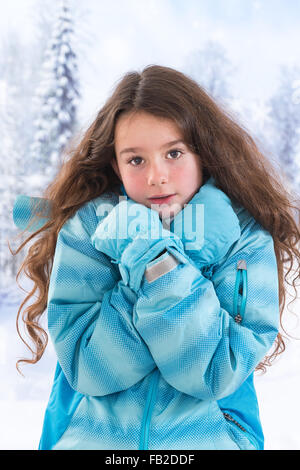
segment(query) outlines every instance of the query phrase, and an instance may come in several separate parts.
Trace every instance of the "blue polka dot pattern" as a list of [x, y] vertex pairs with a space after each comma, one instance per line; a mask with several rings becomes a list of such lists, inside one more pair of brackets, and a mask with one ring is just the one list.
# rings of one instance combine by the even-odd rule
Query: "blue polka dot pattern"
[[[99, 215], [99, 207], [108, 201], [114, 205], [118, 203], [117, 195], [104, 196], [88, 202], [62, 227], [58, 237], [49, 289], [48, 304], [48, 326], [58, 359], [51, 395], [45, 414], [44, 424], [39, 449], [50, 449], [263, 449], [263, 436], [253, 378], [255, 368], [272, 346], [278, 332], [279, 314], [277, 268], [272, 237], [242, 207], [232, 205], [232, 218], [236, 217], [239, 223], [241, 234], [222, 258], [216, 253], [217, 262], [199, 266], [190, 260], [188, 253], [177, 252], [174, 246], [166, 249], [179, 260], [173, 269], [149, 282], [144, 276], [138, 292], [132, 291], [121, 276], [119, 264], [111, 262], [110, 258], [94, 248], [91, 239], [99, 223], [105, 215]], [[239, 321], [235, 321], [233, 304], [238, 263], [241, 259], [247, 268], [247, 299], [245, 308]], [[222, 238], [228, 243], [231, 228], [222, 217], [219, 221], [221, 235], [215, 246], [220, 246]]]

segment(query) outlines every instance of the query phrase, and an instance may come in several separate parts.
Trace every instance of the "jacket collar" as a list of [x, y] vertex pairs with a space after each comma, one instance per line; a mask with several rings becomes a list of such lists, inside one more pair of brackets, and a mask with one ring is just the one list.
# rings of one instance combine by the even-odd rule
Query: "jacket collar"
[[[200, 228], [202, 235], [193, 245], [193, 250], [187, 250], [186, 253], [197, 260], [197, 264], [204, 265], [209, 265], [217, 262], [224, 257], [230, 248], [240, 237], [241, 233], [239, 220], [232, 206], [231, 200], [223, 191], [216, 187], [216, 183], [214, 178], [210, 177], [201, 187], [188, 203], [187, 206], [193, 206], [197, 204], [203, 205], [203, 227]], [[180, 223], [191, 215], [195, 217], [198, 211], [183, 208], [181, 212], [171, 221], [169, 230], [174, 232], [174, 224], [176, 219], [181, 219]], [[198, 227], [194, 220], [189, 220], [187, 224], [183, 224], [183, 236], [188, 240], [193, 240], [194, 236], [191, 230], [194, 227]], [[128, 196], [122, 183], [121, 188], [122, 195]]]
[[[201, 205], [201, 221], [204, 226], [200, 226], [201, 236], [197, 238], [191, 249], [185, 251], [199, 265], [203, 266], [218, 262], [225, 256], [230, 248], [240, 237], [241, 233], [239, 220], [232, 206], [231, 200], [223, 191], [216, 187], [215, 179], [211, 177], [203, 184], [187, 205], [174, 219], [171, 223], [170, 230], [173, 231], [178, 218], [185, 221], [185, 217], [195, 219], [197, 212], [194, 207], [189, 206]], [[195, 220], [189, 220], [182, 225], [183, 229], [183, 239], [193, 240], [194, 236], [192, 231], [197, 225]]]
[[[222, 191], [216, 187], [214, 179], [211, 177], [199, 190], [188, 203], [187, 206], [198, 204], [203, 204], [204, 218], [202, 231], [203, 235], [188, 254], [197, 259], [197, 263], [204, 265], [208, 265], [217, 262], [224, 257], [234, 242], [238, 240], [241, 233], [239, 220], [232, 206], [232, 203], [227, 195]], [[32, 232], [39, 229], [47, 220], [48, 214], [50, 210], [50, 201], [42, 198], [36, 198], [23, 195], [17, 197], [13, 210], [13, 218], [16, 226], [22, 230], [27, 230]], [[175, 218], [170, 225], [170, 230], [174, 233], [174, 220], [191, 213], [195, 216], [195, 212], [184, 208]], [[187, 223], [187, 228], [184, 224], [184, 231], [183, 235], [189, 240], [194, 239], [189, 230], [191, 223]], [[33, 220], [34, 214], [42, 209], [45, 216], [41, 219]], [[121, 188], [122, 194], [127, 196], [124, 186], [122, 183]], [[192, 221], [192, 227], [197, 225]]]

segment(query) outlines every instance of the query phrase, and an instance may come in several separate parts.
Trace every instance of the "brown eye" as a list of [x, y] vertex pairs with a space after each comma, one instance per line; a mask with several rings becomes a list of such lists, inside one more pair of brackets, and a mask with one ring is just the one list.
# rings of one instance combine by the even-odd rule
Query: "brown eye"
[[[142, 160], [142, 158], [140, 157], [133, 157], [135, 158], [131, 158], [128, 162], [130, 165], [131, 163], [132, 162], [138, 160]], [[138, 166], [140, 165], [135, 163], [131, 166]]]
[[169, 153], [169, 155], [173, 154], [178, 154], [178, 153], [181, 155], [177, 156], [175, 155], [175, 158], [171, 158], [171, 159], [175, 159], [180, 158], [180, 157], [183, 153], [182, 151], [176, 149], [169, 151], [168, 155]]

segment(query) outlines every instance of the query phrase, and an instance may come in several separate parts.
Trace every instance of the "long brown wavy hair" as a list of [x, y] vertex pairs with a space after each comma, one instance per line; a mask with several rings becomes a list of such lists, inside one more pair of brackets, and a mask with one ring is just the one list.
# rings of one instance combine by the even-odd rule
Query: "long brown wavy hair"
[[[122, 113], [144, 111], [156, 116], [173, 120], [180, 128], [187, 144], [201, 159], [204, 177], [213, 176], [217, 186], [233, 200], [241, 204], [273, 237], [278, 269], [280, 321], [282, 327], [282, 316], [286, 301], [286, 283], [293, 287], [296, 299], [297, 294], [296, 281], [300, 278], [299, 267], [299, 208], [283, 184], [274, 167], [247, 131], [223, 104], [217, 102], [195, 81], [186, 75], [172, 68], [156, 65], [148, 65], [142, 72], [130, 71], [118, 81], [113, 92], [79, 142], [69, 148], [55, 178], [41, 195], [51, 201], [51, 212], [47, 223], [28, 237], [13, 254], [17, 254], [27, 243], [32, 242], [16, 276], [17, 283], [22, 270], [33, 282], [34, 286], [20, 306], [16, 320], [18, 334], [32, 353], [32, 359], [18, 359], [16, 366], [19, 371], [19, 362], [34, 364], [40, 360], [47, 345], [48, 335], [39, 322], [42, 315], [46, 309], [49, 283], [58, 233], [64, 224], [83, 204], [109, 190], [119, 194], [121, 182], [112, 167], [112, 160], [116, 159], [114, 147], [114, 132], [117, 119]], [[265, 371], [277, 355], [285, 350], [284, 335], [278, 333], [272, 354], [265, 358], [256, 368]], [[34, 295], [35, 299], [23, 312], [22, 317], [26, 331], [34, 345], [34, 349], [24, 340], [19, 329], [19, 321], [22, 308]], [[37, 241], [31, 242], [35, 236]]]

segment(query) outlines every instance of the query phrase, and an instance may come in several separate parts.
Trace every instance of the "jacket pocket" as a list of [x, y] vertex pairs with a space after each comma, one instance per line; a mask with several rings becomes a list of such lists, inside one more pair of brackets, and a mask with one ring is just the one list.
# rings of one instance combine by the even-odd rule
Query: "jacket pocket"
[[220, 409], [227, 423], [228, 431], [231, 437], [241, 450], [258, 450], [258, 446], [254, 438], [236, 418], [232, 416], [232, 414], [226, 411]]
[[231, 410], [221, 409], [219, 405], [218, 401], [212, 401], [210, 411], [210, 419], [214, 424], [214, 428], [218, 427], [218, 433], [216, 433], [215, 440], [216, 450], [230, 449], [231, 450], [258, 450], [258, 445], [254, 437], [250, 433], [239, 420]]

